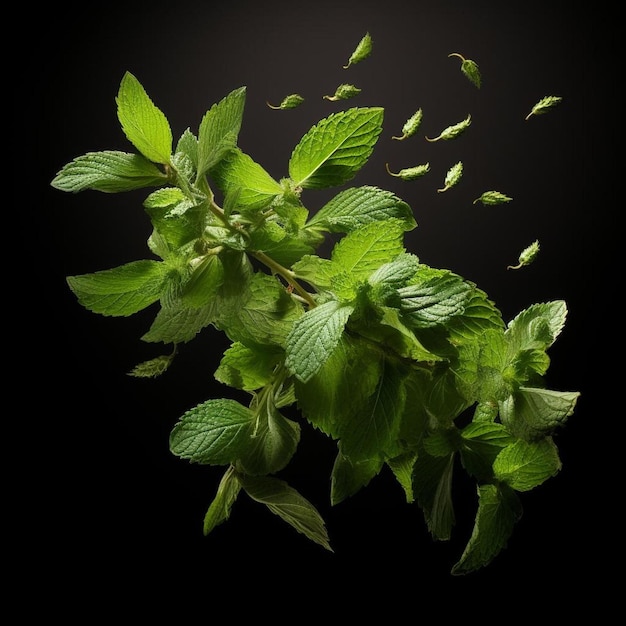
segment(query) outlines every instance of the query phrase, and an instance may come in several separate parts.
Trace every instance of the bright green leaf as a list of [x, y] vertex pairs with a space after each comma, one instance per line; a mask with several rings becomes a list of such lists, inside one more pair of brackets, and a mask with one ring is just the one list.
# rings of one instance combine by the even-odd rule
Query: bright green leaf
[[229, 467], [221, 479], [216, 496], [209, 507], [205, 515], [203, 525], [203, 532], [206, 537], [215, 527], [227, 520], [230, 516], [232, 507], [238, 496], [241, 489], [241, 485], [231, 467]]

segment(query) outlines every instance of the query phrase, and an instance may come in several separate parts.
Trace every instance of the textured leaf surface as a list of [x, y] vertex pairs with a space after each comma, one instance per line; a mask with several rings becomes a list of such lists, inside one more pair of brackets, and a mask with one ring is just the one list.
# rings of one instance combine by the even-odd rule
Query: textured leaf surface
[[118, 267], [93, 273], [67, 277], [67, 283], [82, 305], [89, 310], [107, 316], [129, 316], [145, 308], [159, 299], [167, 276], [162, 262], [149, 260], [141, 260], [132, 262]]
[[51, 183], [54, 188], [68, 192], [78, 192], [88, 189], [109, 193], [123, 192], [152, 186], [163, 185], [166, 181], [166, 176], [151, 162], [142, 156], [118, 151], [103, 151], [99, 152], [90, 152], [73, 160], [61, 169]]
[[266, 505], [271, 512], [277, 515], [305, 536], [332, 552], [326, 528], [323, 520], [316, 508], [306, 499], [284, 481], [270, 477], [259, 477], [241, 476], [240, 480], [246, 493], [254, 500]]
[[370, 108], [354, 108], [336, 113], [322, 120], [306, 133], [294, 149], [289, 162], [289, 175], [296, 185], [305, 188], [326, 188], [343, 184], [351, 180], [369, 159], [382, 128], [384, 110], [380, 106]]
[[116, 100], [118, 117], [124, 132], [130, 142], [150, 161], [165, 164], [169, 163], [172, 151], [172, 133], [168, 122], [162, 111], [156, 107], [140, 83], [130, 72], [126, 72], [122, 79]]
[[530, 443], [521, 440], [503, 449], [495, 459], [493, 467], [496, 478], [504, 482], [517, 491], [528, 491], [536, 487], [552, 476], [556, 475], [561, 468], [561, 464], [556, 446], [550, 439], [544, 439], [538, 442]]
[[186, 412], [174, 427], [170, 435], [170, 449], [173, 454], [196, 463], [215, 465], [223, 465], [234, 463], [246, 448], [250, 437], [254, 415], [252, 411], [234, 400], [226, 399], [211, 399]]
[[220, 482], [216, 496], [209, 507], [205, 515], [203, 523], [203, 529], [204, 535], [208, 535], [214, 528], [228, 519], [233, 505], [236, 500], [238, 495], [241, 490], [241, 486], [233, 470], [229, 467]]

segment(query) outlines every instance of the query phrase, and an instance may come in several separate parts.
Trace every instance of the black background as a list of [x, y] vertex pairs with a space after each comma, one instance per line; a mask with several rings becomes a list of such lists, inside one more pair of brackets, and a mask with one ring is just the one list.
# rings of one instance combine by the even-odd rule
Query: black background
[[[94, 607], [146, 590], [145, 605], [158, 606], [173, 599], [156, 592], [164, 584], [174, 597], [180, 588], [192, 584], [203, 591], [188, 601], [197, 606], [216, 607], [230, 588], [244, 595], [231, 609], [242, 611], [250, 594], [263, 595], [265, 610], [280, 612], [284, 591], [297, 595], [300, 616], [333, 600], [346, 611], [428, 605], [436, 592], [451, 599], [438, 606], [445, 616], [457, 598], [544, 598], [573, 605], [604, 603], [604, 589], [588, 590], [613, 539], [603, 520], [612, 514], [594, 493], [604, 479], [599, 449], [601, 390], [593, 378], [600, 356], [596, 286], [602, 274], [600, 234], [610, 190], [602, 170], [612, 132], [608, 106], [615, 94], [605, 63], [611, 45], [610, 15], [579, 10], [574, 3], [486, 2], [233, 2], [225, 3], [109, 3], [84, 9], [46, 9], [43, 55], [38, 61], [41, 88], [38, 132], [41, 202], [39, 242], [48, 297], [41, 310], [54, 309], [51, 383], [38, 436], [45, 449], [36, 483], [38, 511], [33, 570], [52, 583], [63, 565], [63, 581]], [[141, 205], [145, 191], [114, 195], [87, 192], [67, 195], [48, 186], [62, 165], [89, 151], [112, 149], [134, 151], [121, 132], [114, 100], [125, 70], [133, 73], [168, 119], [176, 139], [188, 126], [195, 133], [205, 111], [235, 88], [248, 87], [239, 146], [278, 179], [286, 175], [290, 153], [304, 133], [321, 118], [350, 106], [384, 106], [384, 129], [373, 156], [351, 184], [374, 184], [393, 191], [412, 206], [419, 226], [407, 236], [407, 248], [428, 265], [450, 269], [477, 283], [496, 302], [507, 321], [532, 303], [564, 298], [570, 311], [564, 331], [550, 351], [549, 388], [582, 392], [575, 414], [556, 436], [564, 466], [558, 476], [521, 498], [525, 510], [506, 549], [485, 570], [460, 578], [448, 574], [472, 531], [473, 491], [461, 480], [455, 488], [458, 522], [451, 542], [433, 543], [416, 506], [407, 505], [396, 482], [384, 473], [350, 500], [331, 508], [327, 497], [335, 445], [305, 426], [299, 453], [282, 476], [314, 503], [325, 518], [335, 553], [328, 553], [243, 496], [228, 521], [204, 538], [201, 524], [223, 469], [193, 466], [169, 454], [168, 433], [184, 411], [211, 397], [239, 397], [212, 379], [226, 341], [211, 328], [182, 349], [170, 372], [158, 380], [137, 380], [125, 374], [136, 364], [159, 354], [159, 347], [139, 340], [152, 321], [154, 309], [126, 319], [100, 317], [80, 307], [65, 284], [65, 277], [112, 267], [150, 255], [145, 244], [151, 229]], [[427, 143], [424, 139], [472, 114], [471, 128], [454, 142]], [[420, 133], [403, 143], [390, 139], [419, 106], [425, 113]], [[365, 31], [374, 39], [372, 56], [347, 70], [342, 68]], [[479, 91], [461, 73], [454, 51], [478, 62], [484, 81]], [[431, 173], [415, 182], [400, 181], [385, 172], [430, 162]], [[542, 246], [536, 262], [520, 271], [506, 270], [535, 238]], [[352, 101], [334, 103], [321, 98], [346, 81], [363, 89]], [[488, 208], [471, 202], [489, 188], [514, 197], [509, 205]], [[524, 120], [532, 105], [546, 95], [560, 95], [564, 100], [549, 113]], [[445, 193], [437, 193], [450, 166], [460, 160], [465, 166], [460, 184]], [[305, 96], [305, 103], [295, 110], [275, 111], [266, 106], [293, 92]], [[313, 212], [333, 193], [306, 191], [302, 201]], [[72, 608], [63, 593], [54, 602], [61, 612]]]

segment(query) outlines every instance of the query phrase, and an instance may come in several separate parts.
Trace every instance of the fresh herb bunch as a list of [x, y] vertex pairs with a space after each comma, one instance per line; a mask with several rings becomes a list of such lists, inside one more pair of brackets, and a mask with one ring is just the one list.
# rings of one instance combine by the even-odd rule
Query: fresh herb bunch
[[[153, 230], [148, 242], [150, 257], [111, 269], [67, 277], [68, 286], [87, 310], [106, 316], [129, 316], [154, 305], [157, 314], [142, 340], [171, 347], [167, 352], [136, 366], [130, 374], [137, 377], [164, 376], [180, 348], [210, 327], [225, 333], [231, 343], [214, 371], [217, 381], [250, 395], [248, 405], [229, 398], [209, 399], [185, 412], [172, 427], [169, 444], [173, 454], [190, 462], [225, 468], [204, 520], [205, 535], [227, 520], [242, 493], [263, 505], [314, 542], [332, 551], [325, 523], [313, 504], [278, 476], [296, 454], [302, 428], [314, 427], [336, 442], [337, 450], [330, 483], [330, 501], [334, 505], [356, 494], [383, 470], [392, 472], [408, 501], [420, 507], [432, 537], [448, 541], [456, 520], [451, 491], [453, 471], [466, 471], [475, 483], [477, 504], [473, 533], [451, 573], [466, 574], [488, 565], [505, 546], [522, 511], [521, 494], [537, 487], [561, 470], [561, 460], [552, 435], [572, 414], [580, 393], [548, 390], [542, 381], [550, 362], [547, 352], [564, 328], [567, 304], [559, 300], [531, 305], [506, 324], [494, 302], [477, 285], [448, 270], [430, 267], [405, 248], [404, 235], [418, 225], [408, 204], [394, 194], [375, 186], [347, 186], [370, 158], [383, 127], [383, 107], [355, 107], [333, 113], [309, 129], [292, 151], [286, 179], [276, 180], [238, 146], [247, 88], [235, 89], [205, 112], [196, 135], [188, 128], [174, 144], [169, 122], [132, 73], [124, 74], [116, 99], [119, 122], [135, 152], [110, 151], [90, 152], [65, 165], [50, 183], [65, 192], [151, 190], [143, 204]], [[312, 214], [302, 201], [306, 191], [343, 187], [331, 200]], [[368, 33], [349, 62], [356, 63], [370, 55], [372, 42]], [[457, 183], [463, 167], [459, 161], [450, 171], [442, 191]], [[408, 181], [427, 173], [428, 165], [403, 170]], [[331, 236], [336, 239], [328, 259], [315, 254]], [[421, 121], [422, 110], [418, 117], [402, 137], [412, 136]], [[459, 132], [469, 126], [469, 118], [455, 127]], [[471, 61], [472, 76], [479, 76], [477, 64]]]

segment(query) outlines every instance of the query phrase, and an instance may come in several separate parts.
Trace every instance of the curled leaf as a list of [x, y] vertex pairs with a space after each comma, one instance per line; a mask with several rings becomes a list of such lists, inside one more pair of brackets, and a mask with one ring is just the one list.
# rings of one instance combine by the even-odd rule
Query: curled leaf
[[295, 93], [287, 96], [281, 101], [280, 105], [276, 106], [271, 104], [267, 101], [267, 105], [271, 108], [276, 110], [280, 110], [291, 109], [295, 108], [304, 102], [304, 98], [299, 94]]
[[444, 192], [446, 191], [458, 183], [462, 176], [463, 170], [463, 166], [462, 162], [458, 162], [449, 169], [446, 175], [444, 182], [444, 187], [436, 191], [440, 192]]
[[406, 121], [402, 128], [402, 136], [393, 136], [392, 139], [403, 140], [415, 134], [421, 125], [423, 114], [421, 107]]
[[471, 122], [471, 114], [468, 114], [466, 119], [456, 124], [450, 126], [443, 130], [440, 135], [432, 139], [426, 136], [426, 140], [430, 142], [434, 142], [440, 140], [449, 140], [458, 137], [462, 133], [470, 126]]
[[498, 205], [504, 203], [509, 202], [513, 199], [504, 194], [497, 191], [485, 191], [480, 197], [473, 201], [473, 205], [480, 201], [484, 205]]
[[518, 259], [518, 264], [514, 266], [509, 265], [506, 269], [519, 269], [532, 263], [538, 254], [540, 247], [538, 240], [536, 240], [521, 252]]
[[427, 173], [430, 169], [429, 163], [428, 163], [408, 168], [402, 169], [397, 173], [394, 173], [390, 171], [388, 164], [386, 164], [386, 170], [391, 176], [398, 177], [406, 181], [413, 180], [422, 176]]
[[372, 39], [368, 31], [362, 38], [350, 57], [347, 65], [342, 66], [345, 69], [361, 61], [370, 56], [372, 49]]
[[526, 116], [525, 120], [527, 120], [533, 115], [538, 115], [546, 113], [549, 110], [562, 101], [562, 97], [556, 96], [546, 96], [539, 101], [533, 106], [531, 112]]
[[326, 95], [322, 97], [330, 101], [335, 101], [348, 99], [357, 95], [361, 92], [361, 89], [354, 86], [350, 84], [340, 84], [337, 88], [333, 96]]
[[465, 59], [462, 54], [456, 53], [452, 53], [447, 56], [451, 57], [455, 56], [461, 59], [461, 70], [464, 75], [479, 89], [481, 85], [481, 74], [478, 66], [476, 62], [470, 59]]

